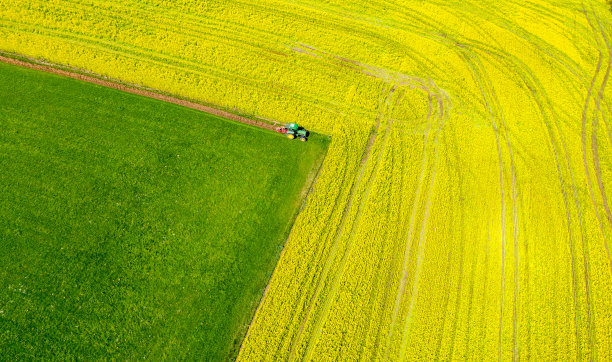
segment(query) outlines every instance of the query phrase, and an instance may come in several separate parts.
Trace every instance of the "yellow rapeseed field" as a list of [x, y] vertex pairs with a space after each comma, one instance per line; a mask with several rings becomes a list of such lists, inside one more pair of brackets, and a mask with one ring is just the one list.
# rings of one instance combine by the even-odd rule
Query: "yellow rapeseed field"
[[612, 92], [607, 85], [612, 67], [612, 14], [606, 1], [482, 0], [407, 1], [279, 0], [198, 1], [194, 0], [1, 0], [0, 5], [0, 49], [61, 63], [281, 122], [297, 122], [314, 131], [331, 135], [333, 140], [314, 189], [296, 223], [240, 351], [239, 360], [426, 360], [439, 359], [612, 360]]

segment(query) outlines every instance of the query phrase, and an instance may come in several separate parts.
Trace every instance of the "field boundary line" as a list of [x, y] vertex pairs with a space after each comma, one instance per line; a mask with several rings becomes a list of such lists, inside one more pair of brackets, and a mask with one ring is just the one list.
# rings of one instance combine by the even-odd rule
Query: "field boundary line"
[[41, 60], [10, 53], [11, 56], [14, 56], [25, 59], [23, 60], [7, 57], [8, 53], [0, 51], [0, 62], [63, 76], [114, 89], [141, 96], [175, 104], [214, 115], [241, 123], [268, 130], [274, 130], [275, 126], [278, 122], [272, 121], [266, 122], [262, 120], [251, 119], [240, 115], [189, 100], [170, 95], [158, 90], [142, 86], [137, 84], [125, 83], [117, 79], [110, 78], [81, 69], [75, 68], [71, 69], [64, 65], [51, 63]]

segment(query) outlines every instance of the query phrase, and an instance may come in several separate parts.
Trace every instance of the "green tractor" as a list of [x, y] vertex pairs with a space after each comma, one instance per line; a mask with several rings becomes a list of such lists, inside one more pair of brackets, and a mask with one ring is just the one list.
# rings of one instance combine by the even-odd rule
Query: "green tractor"
[[299, 138], [303, 142], [307, 141], [309, 135], [309, 131], [301, 127], [294, 123], [290, 123], [282, 127], [277, 127], [275, 132], [286, 134], [287, 138], [292, 139]]

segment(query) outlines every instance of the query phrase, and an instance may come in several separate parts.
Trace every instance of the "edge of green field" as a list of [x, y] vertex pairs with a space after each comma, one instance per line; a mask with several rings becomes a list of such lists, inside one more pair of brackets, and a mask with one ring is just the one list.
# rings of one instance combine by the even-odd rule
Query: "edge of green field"
[[[113, 359], [157, 358], [196, 359], [231, 359], [235, 358], [301, 206], [305, 201], [329, 147], [330, 137], [313, 133], [307, 143], [286, 140], [282, 135], [187, 108], [52, 74], [0, 63], [0, 116], [4, 125], [0, 137], [0, 236], [0, 260], [4, 266], [0, 273], [0, 321], [7, 327], [0, 330], [0, 348], [6, 358]], [[230, 227], [231, 236], [221, 232]], [[214, 260], [208, 265], [201, 260]]]
[[[120, 79], [110, 77], [83, 69], [63, 64], [55, 63], [43, 58], [36, 58], [21, 54], [5, 51], [0, 48], [0, 56], [34, 65], [40, 65], [62, 71], [64, 71], [113, 83], [137, 90], [140, 90], [174, 98], [176, 99], [190, 102], [233, 114], [242, 117], [268, 124], [277, 124], [269, 119], [259, 117], [253, 114], [247, 113], [239, 109], [226, 107], [199, 99], [195, 99], [149, 87], [138, 84], [126, 82]], [[233, 120], [223, 118], [228, 121], [235, 123], [240, 123]], [[310, 134], [317, 134], [315, 131]], [[326, 137], [325, 135], [320, 135]]]

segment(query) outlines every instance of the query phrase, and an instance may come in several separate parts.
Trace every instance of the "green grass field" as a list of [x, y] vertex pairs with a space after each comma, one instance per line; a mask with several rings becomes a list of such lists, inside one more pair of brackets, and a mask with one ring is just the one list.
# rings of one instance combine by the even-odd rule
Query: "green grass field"
[[185, 108], [74, 80], [0, 63], [0, 310], [0, 353], [4, 358], [81, 359], [144, 359], [156, 358], [222, 360], [234, 357], [276, 262], [293, 219], [301, 203], [303, 190], [325, 153], [329, 139], [314, 134], [308, 143], [286, 140], [283, 136]]

